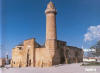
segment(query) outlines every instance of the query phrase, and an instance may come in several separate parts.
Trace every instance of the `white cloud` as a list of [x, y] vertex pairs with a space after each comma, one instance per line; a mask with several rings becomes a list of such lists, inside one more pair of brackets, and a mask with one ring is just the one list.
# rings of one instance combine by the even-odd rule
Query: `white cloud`
[[88, 32], [84, 35], [84, 39], [85, 43], [87, 41], [97, 40], [100, 40], [100, 25], [96, 25], [98, 26], [91, 26], [88, 28]]

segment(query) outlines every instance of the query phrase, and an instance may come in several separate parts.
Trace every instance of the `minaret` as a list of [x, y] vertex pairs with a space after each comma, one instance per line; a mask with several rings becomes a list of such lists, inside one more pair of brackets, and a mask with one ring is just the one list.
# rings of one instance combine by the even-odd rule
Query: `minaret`
[[53, 57], [55, 53], [57, 43], [56, 45], [56, 41], [57, 38], [56, 33], [56, 16], [57, 12], [55, 7], [53, 3], [52, 4], [51, 0], [47, 6], [46, 11], [45, 9], [46, 19], [46, 41], [45, 45], [48, 50], [49, 48], [49, 51], [52, 57]]

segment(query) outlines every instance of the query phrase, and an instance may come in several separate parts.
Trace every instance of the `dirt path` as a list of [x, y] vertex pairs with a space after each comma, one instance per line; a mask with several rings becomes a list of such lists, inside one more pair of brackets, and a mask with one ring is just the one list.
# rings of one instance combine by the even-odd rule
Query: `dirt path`
[[86, 67], [82, 66], [79, 65], [81, 64], [65, 64], [67, 65], [53, 66], [55, 67], [45, 68], [33, 68], [29, 67], [25, 68], [11, 68], [5, 69], [7, 68], [2, 69], [2, 73], [100, 73], [100, 66], [93, 66], [95, 67], [90, 66]]

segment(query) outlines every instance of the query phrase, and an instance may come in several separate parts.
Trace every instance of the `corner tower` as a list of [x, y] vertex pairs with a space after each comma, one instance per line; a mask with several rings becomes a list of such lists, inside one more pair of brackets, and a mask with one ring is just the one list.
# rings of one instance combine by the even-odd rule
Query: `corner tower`
[[57, 40], [56, 29], [56, 16], [57, 12], [55, 7], [53, 3], [52, 4], [51, 0], [47, 6], [46, 11], [45, 9], [46, 19], [46, 41], [45, 45], [48, 50], [49, 48], [49, 51], [52, 58], [54, 56], [57, 45], [56, 40]]

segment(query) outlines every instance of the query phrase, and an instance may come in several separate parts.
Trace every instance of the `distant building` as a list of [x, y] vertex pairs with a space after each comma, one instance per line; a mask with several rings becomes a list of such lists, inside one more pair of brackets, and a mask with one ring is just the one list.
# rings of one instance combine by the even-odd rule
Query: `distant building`
[[18, 45], [14, 48], [12, 50], [12, 55], [11, 66], [14, 67], [29, 67], [27, 66], [36, 67], [49, 67], [53, 65], [72, 63], [77, 63], [82, 62], [83, 58], [83, 53], [82, 49], [76, 47], [68, 46], [67, 46], [65, 41], [63, 41], [57, 40], [56, 29], [56, 16], [57, 12], [55, 7], [53, 3], [52, 4], [51, 0], [47, 6], [47, 9], [45, 10], [46, 18], [46, 40], [44, 45], [41, 45], [36, 42], [35, 38], [30, 39], [26, 40], [24, 40], [24, 42]]
[[100, 57], [84, 57], [83, 60], [83, 62], [99, 62], [100, 64]]
[[5, 58], [0, 58], [0, 67], [4, 67], [6, 63], [6, 62]]
[[97, 62], [99, 62], [100, 64], [100, 57], [97, 57]]

